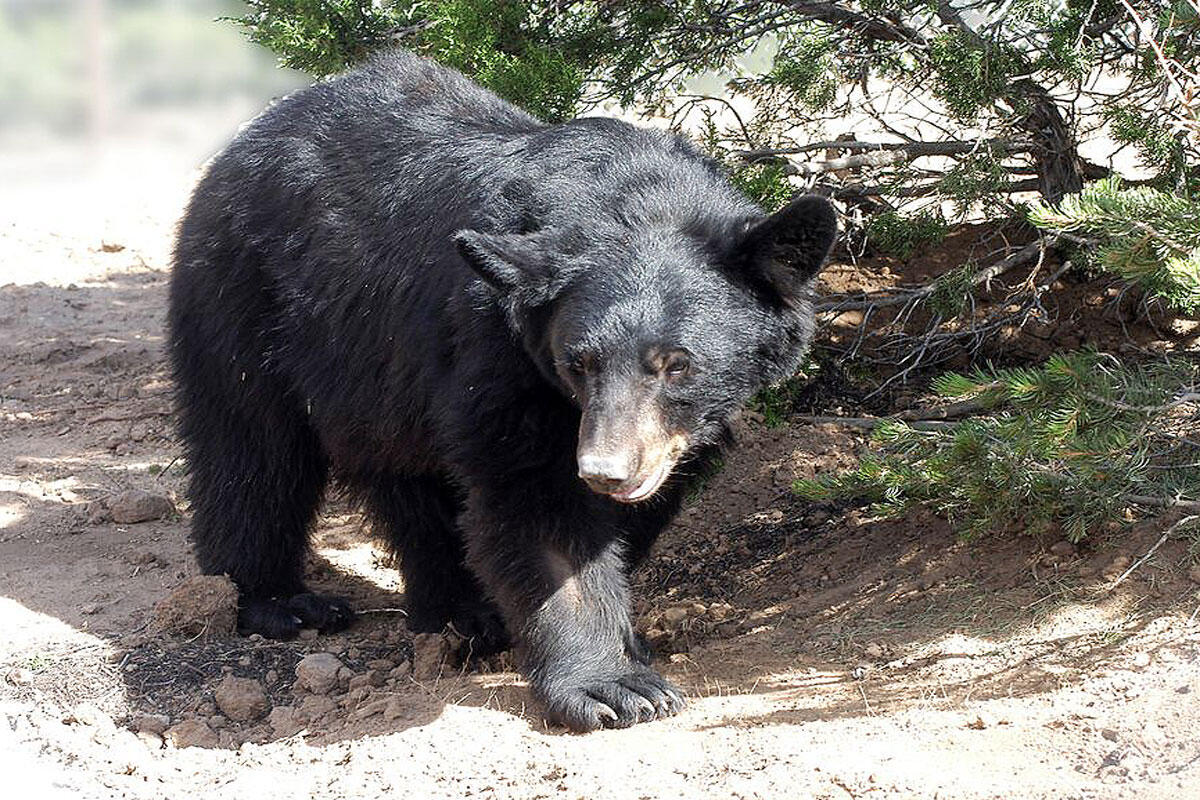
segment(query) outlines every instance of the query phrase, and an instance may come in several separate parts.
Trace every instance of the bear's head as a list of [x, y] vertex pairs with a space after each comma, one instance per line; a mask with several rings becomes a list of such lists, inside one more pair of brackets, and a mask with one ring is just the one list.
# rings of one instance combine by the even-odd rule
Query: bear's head
[[463, 230], [455, 238], [461, 254], [491, 288], [506, 311], [509, 322], [544, 375], [577, 404], [581, 414], [576, 456], [580, 476], [592, 489], [625, 503], [648, 499], [661, 487], [677, 463], [690, 453], [719, 439], [732, 415], [762, 386], [784, 379], [795, 371], [808, 347], [813, 332], [812, 286], [837, 234], [836, 215], [826, 199], [805, 195], [771, 216], [718, 216], [686, 225], [640, 226], [595, 222], [586, 229], [541, 229], [526, 233], [494, 234]]

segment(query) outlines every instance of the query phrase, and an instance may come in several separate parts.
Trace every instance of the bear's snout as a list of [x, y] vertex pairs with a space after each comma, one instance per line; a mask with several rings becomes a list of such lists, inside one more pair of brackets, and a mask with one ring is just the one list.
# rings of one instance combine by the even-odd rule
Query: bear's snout
[[634, 453], [599, 453], [585, 452], [578, 455], [579, 476], [595, 491], [608, 494], [618, 492], [636, 473], [641, 459]]

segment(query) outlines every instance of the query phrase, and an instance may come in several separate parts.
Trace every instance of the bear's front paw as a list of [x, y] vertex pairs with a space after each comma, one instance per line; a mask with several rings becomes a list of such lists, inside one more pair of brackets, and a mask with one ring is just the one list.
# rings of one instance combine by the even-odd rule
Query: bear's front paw
[[595, 679], [583, 684], [564, 684], [541, 692], [547, 706], [547, 718], [551, 723], [565, 726], [575, 732], [588, 732], [602, 727], [621, 728], [674, 715], [684, 708], [685, 702], [679, 690], [651, 669], [635, 664], [628, 672], [608, 678]]
[[311, 593], [302, 593], [286, 598], [254, 599], [243, 601], [239, 610], [238, 629], [244, 635], [258, 633], [267, 638], [288, 640], [296, 637], [302, 628], [315, 628], [322, 634], [338, 632], [349, 627], [355, 619], [355, 614], [347, 602], [341, 598]]

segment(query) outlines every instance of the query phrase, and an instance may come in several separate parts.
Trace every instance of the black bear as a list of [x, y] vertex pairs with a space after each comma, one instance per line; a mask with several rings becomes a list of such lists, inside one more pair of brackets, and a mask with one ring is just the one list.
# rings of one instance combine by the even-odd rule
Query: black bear
[[717, 166], [679, 138], [607, 119], [586, 118], [549, 127], [450, 70], [400, 50], [377, 57], [363, 68], [288, 96], [247, 126], [205, 171], [179, 227], [170, 292], [170, 347], [178, 393], [179, 428], [190, 470], [194, 545], [203, 571], [229, 574], [241, 590], [240, 629], [286, 639], [307, 625], [331, 632], [350, 624], [354, 612], [341, 600], [306, 592], [301, 572], [313, 517], [331, 475], [357, 498], [400, 559], [411, 629], [437, 632], [450, 622], [482, 651], [516, 644], [527, 678], [551, 720], [577, 730], [628, 725], [676, 713], [684, 704], [678, 691], [655, 672], [631, 624], [627, 576], [679, 506], [688, 467], [722, 438], [731, 417], [757, 389], [794, 372], [812, 336], [811, 286], [837, 232], [829, 202], [804, 196], [769, 217], [727, 184]]

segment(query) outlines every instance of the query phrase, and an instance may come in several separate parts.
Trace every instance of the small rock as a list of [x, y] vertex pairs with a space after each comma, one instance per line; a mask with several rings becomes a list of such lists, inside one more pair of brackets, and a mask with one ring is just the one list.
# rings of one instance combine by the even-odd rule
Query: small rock
[[309, 695], [302, 700], [299, 712], [302, 717], [310, 721], [315, 721], [328, 714], [337, 710], [338, 705], [333, 699], [326, 695]]
[[966, 728], [974, 730], [983, 730], [989, 727], [988, 722], [982, 715], [977, 715], [974, 719], [966, 723]]
[[867, 657], [874, 659], [882, 659], [886, 654], [885, 649], [880, 644], [873, 642], [866, 644], [864, 652]]
[[337, 677], [339, 686], [344, 688], [348, 686], [351, 679], [355, 676], [355, 672], [348, 667], [344, 666], [338, 670]]
[[389, 672], [396, 667], [396, 663], [387, 659], [372, 659], [367, 662], [367, 668], [377, 670], [384, 672]]
[[383, 713], [386, 720], [393, 721], [407, 717], [411, 711], [397, 698], [392, 698], [388, 703]]
[[161, 519], [175, 513], [175, 508], [172, 502], [164, 496], [152, 494], [141, 490], [132, 489], [110, 497], [106, 503], [113, 520], [118, 523], [129, 524]]
[[361, 704], [371, 693], [371, 688], [366, 686], [353, 689], [342, 695], [338, 705], [344, 708], [348, 708]]
[[1191, 692], [1190, 686], [1186, 685], [1182, 685], [1177, 687], [1175, 691], [1180, 694], [1187, 694]]
[[167, 634], [192, 637], [199, 636], [219, 636], [233, 634], [236, 625], [238, 592], [236, 587], [228, 576], [193, 576], [182, 583], [165, 598], [156, 604], [154, 610], [154, 626], [157, 631]]
[[718, 624], [724, 622], [732, 616], [733, 608], [729, 604], [723, 603], [715, 603], [708, 606], [707, 615], [709, 619]]
[[273, 684], [278, 681], [279, 677], [278, 671], [274, 669], [269, 669], [265, 674], [265, 680], [267, 684]]
[[1151, 661], [1151, 657], [1149, 653], [1143, 651], [1135, 654], [1132, 659], [1132, 664], [1136, 667], [1143, 668], [1149, 665]]
[[368, 689], [374, 685], [372, 675], [380, 674], [375, 671], [368, 673], [355, 676], [350, 679], [348, 684], [349, 693], [353, 693], [360, 689]]
[[245, 722], [257, 720], [266, 715], [270, 708], [270, 704], [262, 688], [256, 680], [231, 676], [226, 676], [214, 693], [218, 708], [230, 719], [239, 722]]
[[337, 686], [339, 678], [339, 672], [344, 666], [337, 657], [329, 653], [314, 653], [303, 658], [296, 666], [296, 688], [308, 690], [314, 694], [321, 695], [329, 693]]
[[167, 729], [163, 738], [169, 745], [180, 749], [190, 747], [217, 748], [220, 743], [218, 735], [206, 722], [196, 719], [183, 721]]
[[272, 709], [268, 717], [268, 721], [274, 734], [278, 737], [288, 737], [294, 735], [304, 728], [304, 722], [294, 707], [288, 706], [279, 706]]
[[1060, 540], [1050, 547], [1050, 553], [1061, 558], [1069, 558], [1076, 556], [1077, 548], [1073, 543], [1065, 540]]
[[388, 672], [388, 678], [399, 681], [409, 678], [412, 672], [412, 665], [407, 659]]
[[229, 721], [226, 717], [219, 714], [208, 717], [207, 721], [210, 727], [219, 732], [220, 731], [228, 727]]
[[95, 615], [99, 610], [99, 606], [95, 603], [87, 603], [80, 606], [80, 613], [84, 615]]
[[131, 720], [131, 728], [138, 733], [152, 733], [160, 736], [165, 732], [169, 725], [170, 721], [168, 715], [158, 714], [140, 714]]
[[415, 636], [413, 642], [413, 655], [412, 674], [418, 680], [434, 678], [441, 674], [442, 667], [450, 653], [449, 643], [439, 634], [431, 633], [422, 633]]
[[1111, 728], [1101, 729], [1101, 736], [1108, 741], [1116, 742], [1118, 740], [1119, 736], [1117, 731]]
[[662, 615], [662, 622], [670, 629], [678, 629], [686, 620], [688, 616], [688, 608], [683, 606], [675, 606], [665, 610]]

